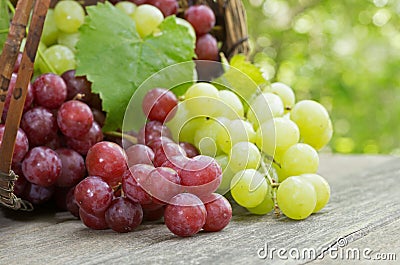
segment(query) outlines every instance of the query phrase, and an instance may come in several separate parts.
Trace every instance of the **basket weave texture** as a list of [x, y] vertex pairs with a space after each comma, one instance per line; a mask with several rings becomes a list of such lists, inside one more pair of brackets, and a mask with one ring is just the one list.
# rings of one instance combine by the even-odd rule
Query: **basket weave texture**
[[[208, 6], [213, 10], [216, 17], [216, 25], [212, 31], [211, 34], [216, 37], [218, 41], [222, 43], [220, 52], [223, 52], [226, 57], [229, 58], [238, 53], [248, 54], [249, 50], [246, 16], [241, 0], [179, 0], [179, 9], [178, 16], [182, 17], [186, 9], [193, 5], [203, 4]], [[0, 205], [16, 210], [20, 210], [29, 211], [33, 210], [32, 204], [19, 198], [13, 193], [14, 189], [14, 183], [18, 177], [11, 169], [9, 172], [0, 172]], [[82, 2], [88, 2], [93, 3], [98, 1], [90, 0], [85, 0]], [[4, 156], [11, 157], [13, 153], [9, 152]]]

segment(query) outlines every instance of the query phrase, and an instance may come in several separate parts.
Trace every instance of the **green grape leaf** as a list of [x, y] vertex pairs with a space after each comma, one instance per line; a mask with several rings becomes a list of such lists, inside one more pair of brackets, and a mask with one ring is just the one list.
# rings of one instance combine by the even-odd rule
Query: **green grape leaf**
[[[88, 16], [80, 30], [81, 35], [76, 47], [77, 51], [77, 75], [85, 75], [92, 83], [92, 91], [101, 95], [103, 110], [107, 112], [107, 119], [103, 130], [108, 131], [122, 128], [125, 111], [132, 96], [138, 87], [148, 78], [166, 67], [182, 62], [191, 61], [194, 56], [194, 38], [190, 36], [186, 27], [177, 24], [174, 16], [166, 18], [159, 26], [159, 33], [142, 38], [138, 34], [135, 24], [132, 19], [107, 2], [103, 4], [87, 7]], [[192, 76], [194, 70], [184, 72]], [[137, 111], [142, 111], [139, 105]]]
[[227, 66], [224, 74], [213, 81], [215, 83], [231, 89], [241, 96], [245, 100], [249, 100], [256, 92], [259, 86], [267, 82], [262, 75], [261, 70], [250, 62], [246, 60], [245, 56], [241, 54], [233, 56], [230, 61], [228, 66]]
[[9, 25], [10, 25], [10, 16], [9, 11], [7, 5], [7, 1], [5, 1], [1, 0], [0, 3], [0, 55], [3, 48], [5, 42], [7, 38]]

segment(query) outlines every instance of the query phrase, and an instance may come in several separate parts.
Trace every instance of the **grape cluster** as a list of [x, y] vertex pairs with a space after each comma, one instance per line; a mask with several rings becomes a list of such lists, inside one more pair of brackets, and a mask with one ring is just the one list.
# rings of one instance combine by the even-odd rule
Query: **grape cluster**
[[[85, 11], [83, 6], [77, 1], [59, 1], [54, 8], [49, 9], [45, 21], [37, 58], [35, 65], [35, 71], [42, 73], [53, 72], [59, 74], [71, 69], [75, 69], [76, 65], [75, 55], [76, 51], [75, 47], [79, 39], [80, 34], [78, 29], [84, 23], [85, 17]], [[138, 33], [143, 38], [158, 31], [158, 27], [165, 17], [178, 14], [178, 0], [144, 0], [122, 1], [116, 1], [111, 1], [115, 6], [130, 17], [134, 21]], [[218, 51], [217, 40], [209, 33], [215, 24], [215, 16], [212, 10], [208, 6], [202, 5], [197, 5], [187, 9], [184, 15], [184, 19], [176, 16], [176, 22], [186, 27], [193, 38], [197, 38], [195, 51], [199, 60], [218, 60]]]
[[[84, 158], [90, 147], [96, 143], [103, 140], [103, 134], [100, 128], [105, 117], [98, 107], [102, 105], [97, 95], [91, 93], [91, 84], [83, 77], [76, 77], [72, 69], [61, 76], [50, 73], [38, 76], [33, 83], [28, 86], [28, 91], [20, 126], [17, 132], [16, 142], [12, 160], [12, 169], [17, 173], [19, 177], [15, 184], [15, 194], [35, 204], [42, 204], [54, 197], [61, 209], [66, 209], [66, 197], [71, 198], [72, 188], [87, 175]], [[2, 140], [5, 128], [4, 123], [6, 119], [12, 94], [15, 87], [17, 74], [13, 72], [7, 96], [0, 126], [0, 145]], [[17, 63], [14, 70], [19, 70]]]
[[223, 178], [217, 191], [222, 194], [229, 191], [236, 202], [256, 214], [266, 214], [278, 206], [285, 215], [293, 219], [303, 219], [323, 208], [329, 199], [330, 191], [328, 183], [320, 176], [316, 174], [319, 164], [318, 151], [328, 143], [332, 135], [332, 124], [327, 111], [321, 104], [311, 100], [303, 100], [296, 103], [294, 91], [288, 86], [282, 83], [273, 83], [258, 94], [254, 95], [251, 101], [244, 104], [238, 95], [228, 89], [218, 90], [213, 84], [200, 82], [193, 85], [186, 91], [174, 117], [170, 120], [166, 124], [173, 134], [175, 140], [188, 142], [198, 148], [201, 154], [214, 157], [223, 169]]
[[200, 155], [194, 146], [185, 142], [178, 144], [173, 141], [169, 130], [163, 123], [173, 117], [178, 102], [176, 96], [170, 91], [159, 88], [151, 89], [145, 96], [142, 105], [143, 112], [149, 120], [138, 133], [136, 144], [126, 144], [125, 152], [118, 144], [105, 141], [99, 142], [90, 148], [86, 157], [86, 165], [89, 176], [80, 182], [75, 188], [73, 197], [79, 208], [79, 216], [85, 225], [94, 229], [103, 229], [110, 228], [118, 232], [129, 232], [136, 228], [143, 220], [157, 220], [163, 217], [166, 224], [170, 231], [179, 236], [190, 236], [198, 232], [202, 229], [206, 231], [218, 231], [224, 228], [230, 221], [232, 214], [232, 210], [228, 201], [222, 196], [215, 193], [221, 181], [222, 170], [216, 160], [208, 156]]

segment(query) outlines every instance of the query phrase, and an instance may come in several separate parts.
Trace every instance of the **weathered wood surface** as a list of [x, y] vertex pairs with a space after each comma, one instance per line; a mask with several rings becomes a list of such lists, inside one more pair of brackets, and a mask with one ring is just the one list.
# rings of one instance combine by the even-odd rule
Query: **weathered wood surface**
[[[89, 230], [67, 213], [42, 212], [26, 214], [17, 213], [4, 209], [0, 210], [0, 264], [190, 264], [293, 264], [316, 263], [354, 264], [354, 260], [334, 256], [357, 248], [361, 254], [359, 262], [371, 264], [362, 255], [366, 248], [370, 248], [369, 257], [374, 258], [377, 253], [394, 253], [398, 261], [384, 261], [380, 264], [398, 264], [400, 257], [400, 158], [385, 156], [356, 156], [322, 155], [320, 171], [330, 182], [332, 190], [331, 200], [325, 209], [303, 221], [291, 221], [284, 217], [276, 218], [271, 214], [261, 217], [244, 214], [237, 215], [226, 229], [218, 233], [202, 233], [190, 238], [178, 238], [171, 234], [163, 224], [157, 223], [143, 225], [134, 232], [126, 234], [118, 234], [111, 231], [97, 231]], [[307, 258], [300, 260], [291, 259], [286, 252], [287, 260], [279, 259], [276, 251], [273, 258], [259, 259], [257, 252], [267, 244], [269, 250], [283, 248], [295, 255], [293, 247], [301, 251], [312, 248], [319, 250], [326, 248], [335, 249], [338, 238], [342, 238], [339, 243], [347, 245], [335, 252], [325, 252], [324, 258], [315, 260]]]

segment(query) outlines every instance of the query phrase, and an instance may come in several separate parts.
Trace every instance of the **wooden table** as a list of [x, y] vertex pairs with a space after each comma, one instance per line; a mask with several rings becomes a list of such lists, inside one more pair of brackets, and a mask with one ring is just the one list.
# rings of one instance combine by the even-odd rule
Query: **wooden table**
[[[276, 264], [332, 263], [339, 264], [356, 262], [352, 259], [356, 257], [357, 262], [372, 263], [366, 259], [379, 257], [398, 261], [381, 261], [381, 264], [399, 264], [400, 254], [400, 158], [385, 156], [363, 156], [321, 155], [320, 173], [326, 177], [332, 188], [331, 200], [325, 209], [303, 221], [293, 221], [283, 217], [277, 218], [270, 214], [261, 217], [242, 213], [234, 216], [233, 220], [224, 231], [216, 233], [202, 233], [190, 238], [178, 238], [168, 231], [165, 225], [158, 223], [141, 225], [134, 233], [118, 234], [111, 231], [96, 231], [88, 229], [79, 221], [74, 219], [69, 213], [58, 213], [43, 211], [27, 214], [23, 214], [4, 209], [0, 210], [0, 264], [172, 264]], [[322, 249], [326, 250], [323, 258], [314, 259], [307, 256], [315, 249], [319, 255]], [[298, 252], [307, 254], [305, 259], [292, 259]], [[282, 259], [278, 255], [278, 251], [281, 247]], [[268, 247], [268, 256], [264, 258]], [[360, 260], [355, 256], [360, 253]]]

